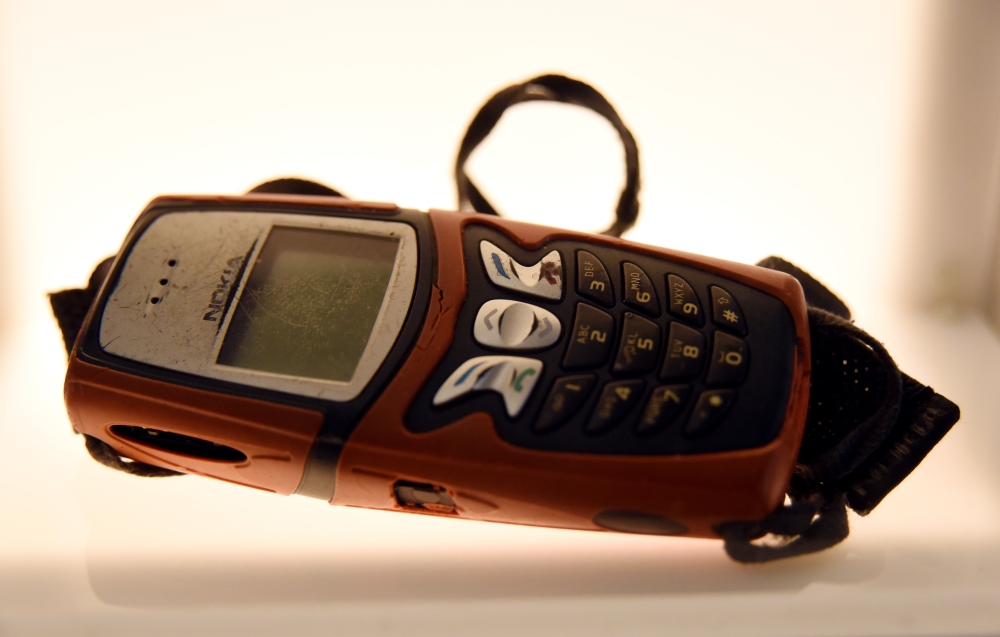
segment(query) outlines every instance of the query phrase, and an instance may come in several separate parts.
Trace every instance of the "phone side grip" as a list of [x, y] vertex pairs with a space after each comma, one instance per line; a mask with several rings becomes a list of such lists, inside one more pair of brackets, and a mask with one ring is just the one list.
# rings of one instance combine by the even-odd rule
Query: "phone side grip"
[[[222, 394], [164, 382], [97, 366], [71, 357], [64, 390], [72, 424], [77, 432], [99, 438], [125, 457], [144, 463], [175, 470], [204, 475], [286, 495], [294, 492], [299, 484], [311, 446], [322, 424], [323, 416], [320, 412], [281, 404]], [[145, 445], [132, 438], [116, 434], [115, 427], [123, 426], [157, 430], [217, 443], [236, 450], [246, 456], [246, 461], [232, 462], [171, 451], [160, 445]]]

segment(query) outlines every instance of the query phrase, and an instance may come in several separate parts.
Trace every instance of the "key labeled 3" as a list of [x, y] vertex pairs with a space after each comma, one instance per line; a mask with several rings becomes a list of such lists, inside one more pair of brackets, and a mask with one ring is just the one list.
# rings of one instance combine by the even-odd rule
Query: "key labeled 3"
[[473, 331], [476, 341], [485, 346], [494, 348], [512, 350], [530, 350], [541, 349], [551, 346], [557, 342], [561, 334], [561, 325], [557, 317], [545, 309], [526, 303], [511, 300], [497, 299], [482, 304], [475, 321]]

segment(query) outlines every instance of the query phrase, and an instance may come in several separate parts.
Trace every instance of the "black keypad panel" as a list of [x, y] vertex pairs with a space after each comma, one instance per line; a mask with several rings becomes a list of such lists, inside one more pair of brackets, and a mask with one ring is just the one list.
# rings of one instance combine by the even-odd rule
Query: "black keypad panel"
[[666, 281], [667, 289], [667, 304], [669, 313], [673, 316], [686, 322], [699, 327], [704, 326], [704, 318], [701, 305], [697, 295], [689, 283], [681, 277], [674, 274], [669, 274]]
[[651, 370], [656, 366], [660, 349], [660, 330], [658, 324], [629, 312], [625, 312], [621, 338], [616, 359], [613, 366], [614, 373], [632, 375], [645, 373]]
[[580, 303], [577, 307], [576, 314], [570, 333], [570, 339], [562, 365], [566, 369], [576, 369], [596, 367], [604, 364], [614, 344], [614, 319], [607, 313], [589, 305]]
[[556, 380], [533, 426], [533, 430], [538, 433], [542, 433], [554, 430], [574, 416], [589, 396], [590, 391], [595, 383], [596, 377], [592, 375], [565, 376]]
[[591, 417], [584, 430], [590, 434], [598, 434], [614, 427], [635, 407], [641, 397], [644, 383], [640, 380], [610, 382], [604, 386]]
[[659, 376], [661, 380], [688, 380], [698, 376], [703, 366], [703, 362], [706, 355], [705, 340], [701, 332], [675, 321], [670, 324], [666, 350]]
[[712, 306], [712, 312], [713, 322], [718, 326], [742, 335], [747, 335], [747, 328], [741, 308], [732, 295], [724, 289], [718, 286], [711, 286]]
[[[408, 409], [404, 424], [416, 434], [446, 427], [474, 413], [488, 413], [499, 438], [513, 446], [553, 452], [652, 456], [707, 453], [761, 447], [774, 439], [783, 424], [791, 388], [797, 339], [791, 314], [780, 300], [740, 282], [680, 262], [595, 243], [555, 240], [527, 251], [505, 235], [473, 222], [464, 231], [463, 246], [467, 280], [466, 297], [457, 313], [453, 342]], [[522, 354], [541, 363], [535, 387], [516, 416], [508, 415], [502, 396], [495, 391], [476, 391], [437, 406], [431, 403], [439, 387], [469, 359], [497, 354], [473, 338], [476, 316], [485, 303], [499, 299], [529, 303], [555, 315], [562, 327], [558, 340], [549, 347]], [[562, 299], [546, 299], [492, 286], [480, 254], [480, 242], [489, 241], [518, 263], [533, 264], [554, 250], [561, 254], [562, 279], [569, 282]]]
[[656, 291], [648, 275], [636, 264], [625, 261], [622, 265], [623, 285], [624, 291], [623, 295], [625, 304], [643, 312], [653, 317], [658, 317], [660, 313], [659, 299]]
[[584, 297], [608, 307], [614, 307], [615, 297], [610, 277], [603, 263], [594, 254], [580, 249], [577, 253], [577, 292]]
[[739, 384], [744, 380], [750, 364], [750, 356], [747, 344], [742, 340], [718, 330], [714, 336], [714, 343], [708, 371], [706, 378], [706, 384], [714, 386], [734, 386]]
[[690, 385], [669, 385], [656, 387], [650, 396], [643, 412], [635, 427], [635, 432], [640, 435], [651, 435], [670, 425], [680, 413], [686, 403], [691, 391]]

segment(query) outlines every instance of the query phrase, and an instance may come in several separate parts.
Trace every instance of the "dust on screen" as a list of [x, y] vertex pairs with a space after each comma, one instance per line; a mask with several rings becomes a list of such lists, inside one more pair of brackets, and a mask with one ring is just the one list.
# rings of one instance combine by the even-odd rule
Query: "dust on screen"
[[294, 376], [346, 382], [351, 379], [365, 349], [385, 297], [400, 241], [394, 238], [324, 230], [283, 227], [274, 227], [254, 264], [228, 328], [217, 362], [224, 365]]

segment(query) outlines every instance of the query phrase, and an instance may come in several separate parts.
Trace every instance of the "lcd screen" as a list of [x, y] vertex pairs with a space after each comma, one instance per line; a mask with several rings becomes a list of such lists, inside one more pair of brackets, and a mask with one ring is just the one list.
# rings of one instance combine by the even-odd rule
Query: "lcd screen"
[[394, 238], [342, 232], [274, 226], [257, 258], [233, 314], [217, 360], [218, 364], [287, 375], [345, 382], [350, 381], [366, 347], [384, 299], [394, 266], [399, 240]]

